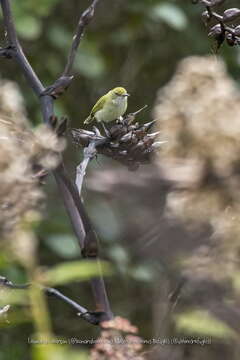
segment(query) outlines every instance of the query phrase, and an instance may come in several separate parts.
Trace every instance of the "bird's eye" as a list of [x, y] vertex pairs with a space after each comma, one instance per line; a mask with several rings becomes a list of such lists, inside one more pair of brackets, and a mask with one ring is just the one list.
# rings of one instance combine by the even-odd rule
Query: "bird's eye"
[[115, 91], [115, 95], [119, 96], [120, 94], [116, 92]]

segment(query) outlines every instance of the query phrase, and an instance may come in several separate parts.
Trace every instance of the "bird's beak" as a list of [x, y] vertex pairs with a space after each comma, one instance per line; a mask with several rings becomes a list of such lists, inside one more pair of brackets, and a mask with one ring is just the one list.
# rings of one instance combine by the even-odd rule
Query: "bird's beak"
[[131, 95], [127, 93], [122, 96], [126, 97], [129, 97]]

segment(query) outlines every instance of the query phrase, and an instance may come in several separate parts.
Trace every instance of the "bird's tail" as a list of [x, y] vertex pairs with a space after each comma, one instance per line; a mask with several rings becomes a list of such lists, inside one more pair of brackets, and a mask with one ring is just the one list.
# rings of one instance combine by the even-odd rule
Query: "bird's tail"
[[88, 124], [92, 122], [94, 119], [95, 118], [90, 115], [85, 119], [84, 124]]

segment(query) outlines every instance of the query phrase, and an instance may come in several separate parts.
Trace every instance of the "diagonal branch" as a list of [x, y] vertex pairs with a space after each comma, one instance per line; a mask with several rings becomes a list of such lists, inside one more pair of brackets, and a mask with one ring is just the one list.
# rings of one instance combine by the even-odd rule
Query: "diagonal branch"
[[[8, 45], [5, 53], [10, 57], [14, 58], [19, 65], [22, 70], [25, 77], [33, 91], [38, 96], [44, 91], [44, 87], [28, 61], [26, 57], [18, 40], [16, 31], [11, 11], [10, 4], [9, 0], [1, 0], [1, 4], [3, 16], [4, 27], [6, 32], [5, 34]], [[51, 117], [53, 113], [53, 100], [50, 96], [46, 96], [41, 98], [41, 109], [43, 117], [45, 123], [49, 123]]]
[[[104, 313], [100, 312], [91, 312], [87, 310], [87, 309], [65, 295], [56, 289], [42, 286], [39, 285], [46, 295], [55, 297], [71, 306], [73, 309], [77, 311], [77, 315], [79, 316], [88, 322], [95, 325], [98, 325], [101, 320], [104, 319]], [[0, 276], [0, 287], [4, 287], [17, 290], [18, 289], [25, 289], [27, 290], [32, 285], [28, 283], [29, 284], [14, 284], [9, 280], [5, 277]]]
[[[67, 212], [69, 216], [75, 233], [78, 239], [84, 257], [98, 257], [97, 238], [84, 206], [79, 195], [76, 187], [69, 178], [65, 170], [64, 164], [62, 161], [57, 169], [53, 171], [54, 176], [58, 185]], [[16, 31], [11, 11], [9, 0], [0, 0], [3, 16], [4, 25], [6, 33], [7, 44], [6, 51], [1, 49], [0, 55], [5, 57], [12, 58], [18, 63], [24, 75], [30, 86], [39, 99], [44, 122], [51, 127], [51, 119], [54, 118], [54, 97], [48, 92], [44, 93], [45, 89], [40, 80], [34, 71], [27, 59], [18, 40]], [[99, 0], [95, 0], [92, 4], [82, 15], [80, 19], [69, 56], [67, 65], [64, 72], [70, 72], [74, 61], [77, 49], [86, 26], [92, 18], [94, 14], [95, 7]], [[107, 296], [103, 279], [100, 274], [99, 278], [94, 279], [91, 283], [96, 306], [97, 308], [106, 313], [108, 319], [112, 318], [112, 314]], [[91, 247], [85, 250], [85, 239], [92, 239], [86, 243], [91, 243]]]
[[68, 56], [67, 62], [64, 70], [62, 74], [53, 84], [49, 86], [43, 91], [42, 90], [41, 96], [45, 96], [48, 95], [53, 97], [53, 99], [56, 99], [64, 93], [70, 85], [73, 79], [73, 77], [71, 74], [74, 63], [79, 45], [84, 34], [86, 26], [87, 26], [94, 16], [95, 8], [99, 0], [94, 0], [90, 6], [84, 11], [80, 17], [72, 43]]
[[67, 63], [63, 73], [64, 76], [70, 76], [77, 52], [80, 43], [85, 31], [86, 26], [89, 24], [93, 17], [94, 16], [95, 8], [99, 0], [94, 0], [90, 6], [84, 11], [80, 17], [75, 33], [71, 47], [68, 57]]
[[2, 11], [4, 15], [3, 19], [4, 25], [6, 32], [5, 37], [6, 35], [7, 39], [11, 45], [16, 47], [20, 47], [20, 45], [17, 38], [17, 35], [13, 19], [11, 11], [10, 4], [8, 0], [1, 0]]

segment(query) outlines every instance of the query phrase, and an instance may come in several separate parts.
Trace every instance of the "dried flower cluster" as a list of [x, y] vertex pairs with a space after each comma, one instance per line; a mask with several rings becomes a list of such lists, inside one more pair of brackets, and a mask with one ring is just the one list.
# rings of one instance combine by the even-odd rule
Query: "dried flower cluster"
[[[234, 83], [227, 74], [223, 62], [212, 57], [201, 58], [195, 57], [186, 59], [182, 62], [170, 83], [159, 92], [155, 115], [159, 122], [159, 126], [169, 142], [162, 148], [160, 164], [167, 178], [175, 181], [175, 188], [168, 196], [167, 204], [169, 211], [186, 223], [209, 223], [212, 227], [216, 238], [223, 238], [223, 261], [226, 271], [228, 259], [233, 264], [232, 255], [238, 256], [235, 248], [239, 246], [240, 220], [240, 146], [239, 140], [240, 132], [240, 94]], [[220, 262], [214, 262], [215, 266], [219, 266]], [[232, 241], [224, 241], [228, 238]], [[217, 242], [219, 247], [221, 242]]]
[[101, 325], [103, 329], [100, 336], [97, 340], [97, 342], [94, 347], [91, 351], [91, 360], [109, 360], [114, 359], [119, 360], [123, 360], [127, 359], [132, 360], [144, 360], [144, 357], [140, 353], [142, 349], [142, 339], [136, 335], [138, 330], [135, 326], [131, 325], [127, 319], [119, 317], [115, 317], [113, 320], [104, 322]]
[[0, 206], [1, 212], [0, 223], [1, 235], [5, 236], [11, 232], [25, 215], [30, 211], [38, 208], [39, 203], [43, 196], [42, 192], [40, 188], [39, 179], [46, 170], [54, 168], [57, 164], [59, 159], [59, 153], [64, 149], [64, 142], [57, 137], [50, 129], [45, 126], [41, 126], [32, 131], [26, 117], [22, 98], [17, 86], [12, 82], [1, 80], [0, 85], [0, 167], [1, 172], [0, 189]]
[[100, 131], [95, 126], [94, 131], [88, 131], [84, 129], [72, 129], [73, 142], [77, 145], [83, 147], [88, 146], [90, 142], [95, 142], [97, 152], [104, 155], [112, 158], [127, 166], [131, 170], [136, 170], [142, 164], [150, 162], [151, 156], [156, 149], [161, 145], [162, 141], [155, 141], [158, 136], [158, 132], [153, 133], [149, 133], [154, 124], [154, 121], [149, 122], [142, 125], [134, 121], [139, 111], [135, 113], [129, 114], [119, 123], [113, 122], [109, 130], [109, 136], [101, 135]]
[[194, 0], [193, 3], [199, 3], [205, 6], [206, 10], [202, 14], [202, 19], [205, 24], [209, 29], [209, 36], [216, 40], [218, 49], [222, 45], [225, 40], [228, 45], [231, 46], [240, 45], [240, 26], [239, 22], [240, 18], [240, 8], [228, 8], [224, 10], [220, 13], [216, 12], [215, 8], [225, 3], [225, 0]]
[[[214, 57], [190, 57], [181, 62], [173, 78], [158, 94], [158, 101], [155, 111], [155, 116], [158, 120], [159, 128], [168, 142], [163, 148], [157, 162], [161, 172], [173, 185], [169, 190], [167, 197], [165, 214], [173, 221], [178, 221], [185, 228], [195, 241], [194, 248], [190, 251], [185, 250], [178, 261], [178, 272], [183, 278], [185, 282], [180, 294], [175, 312], [187, 318], [185, 311], [201, 309], [232, 331], [239, 332], [238, 300], [239, 292], [240, 209], [240, 147], [239, 143], [240, 129], [240, 93], [234, 82], [227, 73], [223, 61]], [[184, 236], [180, 234], [176, 242], [184, 243]], [[181, 326], [176, 316], [176, 327]], [[189, 330], [185, 326], [185, 331], [191, 331], [191, 325]], [[225, 335], [221, 340], [225, 342]], [[204, 331], [208, 332], [207, 326]]]

